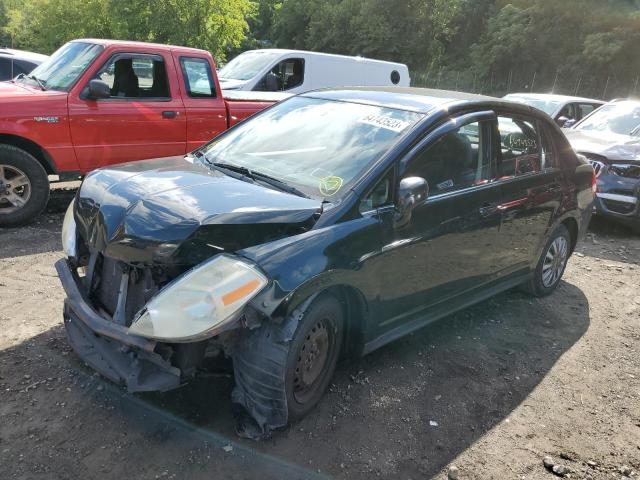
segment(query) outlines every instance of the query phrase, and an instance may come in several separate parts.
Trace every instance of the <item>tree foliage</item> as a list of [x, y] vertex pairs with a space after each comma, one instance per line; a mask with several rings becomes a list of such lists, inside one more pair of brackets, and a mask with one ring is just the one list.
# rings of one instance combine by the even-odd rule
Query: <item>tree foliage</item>
[[208, 49], [218, 58], [224, 59], [227, 51], [241, 44], [248, 30], [247, 18], [254, 12], [255, 4], [249, 0], [138, 0], [127, 2], [120, 0], [20, 0], [19, 4], [10, 0], [0, 0], [5, 13], [3, 30], [14, 46], [49, 53], [70, 39], [88, 37], [125, 39], [193, 46]]
[[502, 94], [508, 89], [539, 89], [596, 95], [627, 95], [640, 79], [640, 58], [634, 49], [640, 39], [640, 0], [221, 0], [0, 0], [0, 43], [49, 53], [69, 39], [81, 37], [109, 37], [185, 45], [209, 49], [219, 61], [250, 48], [272, 46], [365, 56], [408, 63], [416, 83]]

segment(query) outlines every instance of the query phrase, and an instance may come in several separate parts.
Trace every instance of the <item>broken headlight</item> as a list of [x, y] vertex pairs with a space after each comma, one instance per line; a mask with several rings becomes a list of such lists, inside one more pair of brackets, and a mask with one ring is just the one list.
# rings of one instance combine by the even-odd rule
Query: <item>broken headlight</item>
[[267, 283], [266, 277], [253, 265], [237, 257], [221, 254], [186, 273], [162, 289], [135, 317], [129, 329], [131, 334], [169, 342], [190, 342], [210, 337], [237, 318], [241, 310]]
[[62, 232], [62, 243], [64, 254], [68, 257], [75, 257], [77, 252], [76, 231], [76, 224], [74, 216], [74, 207], [75, 201], [72, 201], [66, 211], [63, 223]]

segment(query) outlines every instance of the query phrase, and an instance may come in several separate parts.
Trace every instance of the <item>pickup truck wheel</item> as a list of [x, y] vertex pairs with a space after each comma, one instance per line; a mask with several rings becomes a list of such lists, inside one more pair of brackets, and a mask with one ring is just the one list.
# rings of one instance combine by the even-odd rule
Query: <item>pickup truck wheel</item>
[[241, 405], [257, 424], [260, 434], [246, 434], [246, 430], [237, 432], [242, 436], [257, 437], [305, 416], [314, 408], [321, 398], [332, 377], [338, 360], [344, 332], [343, 308], [337, 298], [329, 293], [324, 293], [308, 301], [280, 324], [267, 320], [257, 329], [246, 333], [236, 346], [233, 356], [236, 384], [233, 394], [233, 401]]
[[0, 145], [0, 227], [9, 227], [22, 225], [30, 221], [45, 209], [49, 198], [49, 183], [46, 171], [34, 157], [24, 150], [8, 145]]
[[570, 253], [571, 237], [567, 228], [563, 225], [559, 225], [553, 232], [547, 241], [537, 265], [532, 278], [527, 283], [523, 285], [525, 291], [535, 296], [540, 297], [548, 295], [556, 289], [564, 272]]

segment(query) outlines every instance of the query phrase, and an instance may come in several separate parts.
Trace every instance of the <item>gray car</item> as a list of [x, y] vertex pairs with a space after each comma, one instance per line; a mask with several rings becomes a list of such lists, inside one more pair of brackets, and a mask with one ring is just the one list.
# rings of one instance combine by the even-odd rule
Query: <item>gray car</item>
[[594, 99], [570, 96], [550, 94], [518, 93], [505, 95], [504, 99], [521, 103], [537, 108], [543, 111], [553, 118], [560, 127], [568, 128], [587, 116], [593, 111], [606, 103], [606, 102]]
[[597, 187], [595, 207], [596, 213], [626, 224], [635, 230], [640, 232], [640, 101], [623, 100], [609, 103], [597, 110], [570, 129], [564, 131], [574, 150], [587, 158], [594, 168], [597, 176]]

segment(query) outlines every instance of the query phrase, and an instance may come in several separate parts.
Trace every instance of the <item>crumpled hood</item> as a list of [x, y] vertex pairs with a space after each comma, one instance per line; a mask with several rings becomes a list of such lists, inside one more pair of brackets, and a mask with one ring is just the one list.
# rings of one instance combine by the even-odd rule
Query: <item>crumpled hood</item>
[[97, 249], [106, 255], [126, 262], [195, 264], [221, 251], [232, 251], [304, 231], [312, 225], [321, 207], [320, 201], [304, 198], [240, 180], [198, 164], [193, 164], [181, 157], [172, 157], [166, 159], [135, 162], [94, 171], [85, 178], [77, 197], [75, 216], [79, 234], [89, 247]]
[[569, 129], [564, 131], [566, 137], [575, 151], [579, 153], [590, 153], [604, 157], [609, 160], [636, 161], [640, 161], [640, 138], [632, 136], [622, 135], [612, 133], [596, 132]]

